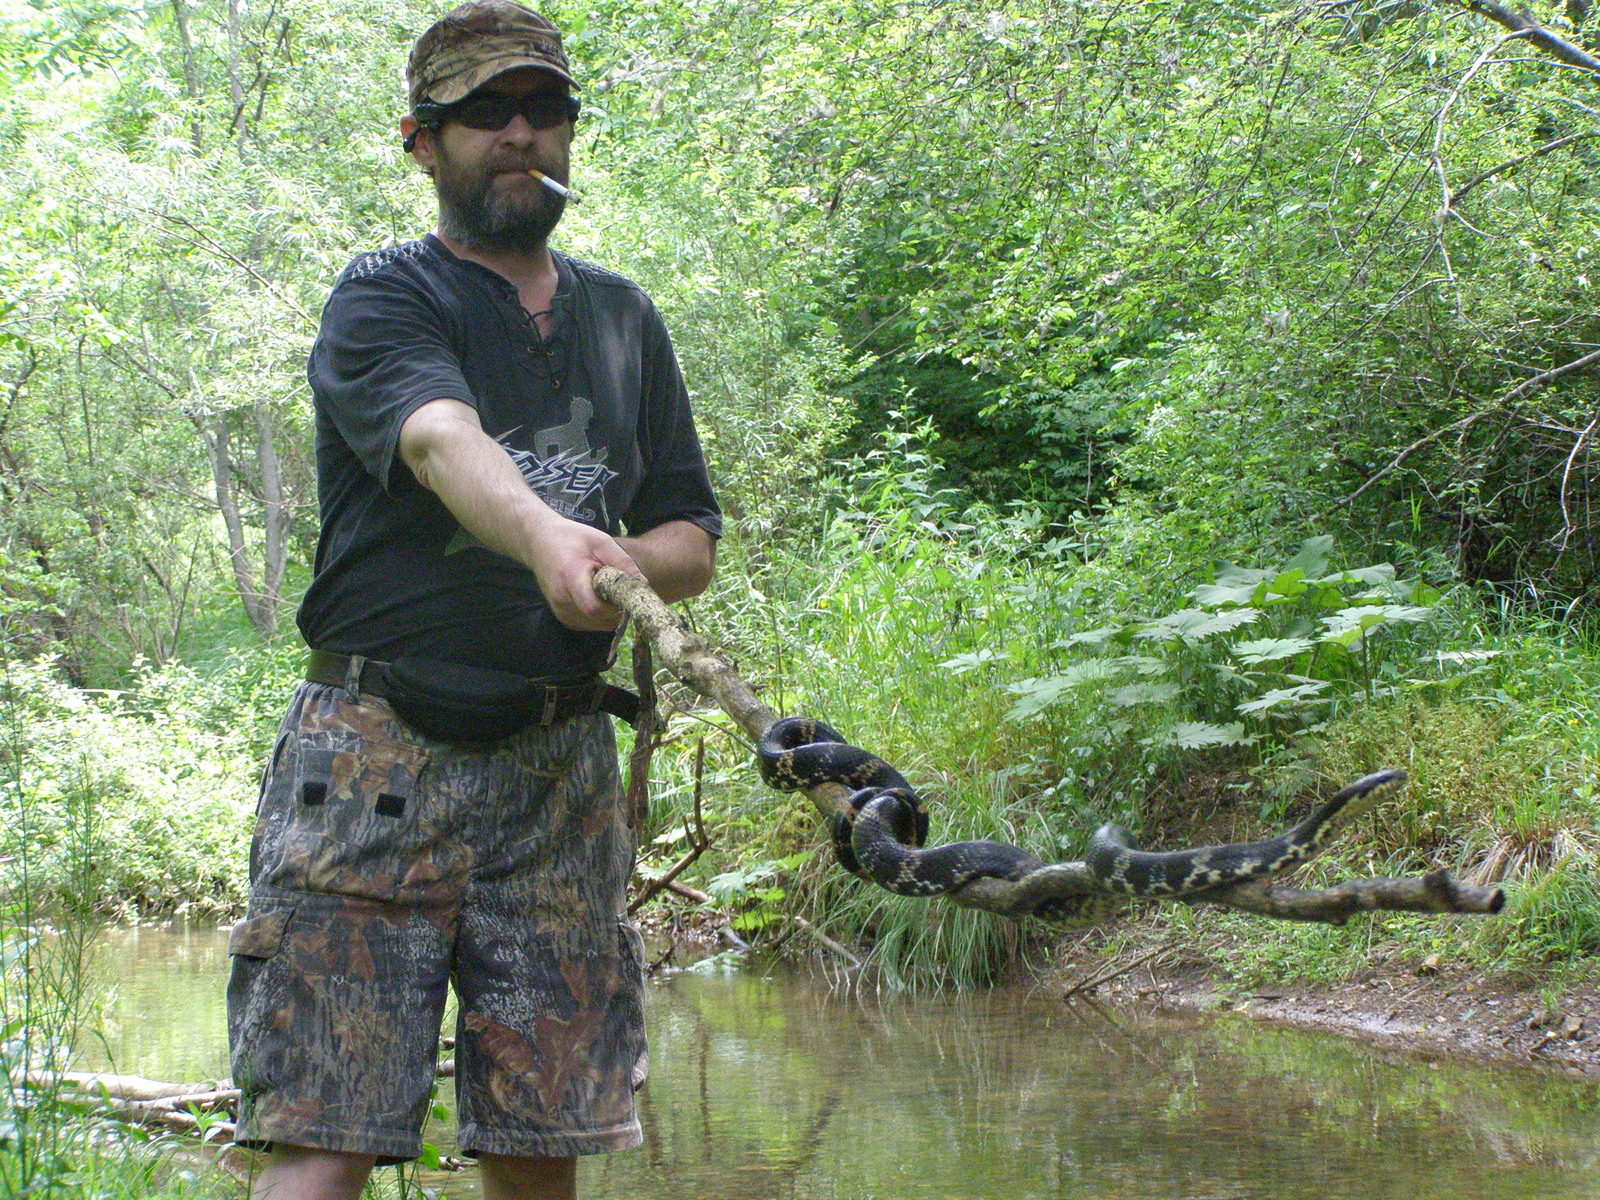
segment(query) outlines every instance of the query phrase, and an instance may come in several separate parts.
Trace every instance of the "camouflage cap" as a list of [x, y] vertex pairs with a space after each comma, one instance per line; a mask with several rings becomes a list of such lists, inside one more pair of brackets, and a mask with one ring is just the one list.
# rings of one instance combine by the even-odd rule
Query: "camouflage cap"
[[460, 100], [497, 75], [519, 67], [534, 67], [554, 74], [574, 87], [579, 86], [572, 76], [557, 27], [546, 18], [511, 0], [467, 0], [432, 25], [414, 44], [406, 70], [410, 107], [414, 108], [422, 99], [445, 105]]

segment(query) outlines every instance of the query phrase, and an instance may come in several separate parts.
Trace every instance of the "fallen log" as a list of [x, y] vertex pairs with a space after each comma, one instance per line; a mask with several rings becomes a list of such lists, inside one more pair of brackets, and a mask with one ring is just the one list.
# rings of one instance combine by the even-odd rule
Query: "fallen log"
[[25, 1086], [34, 1090], [57, 1090], [64, 1088], [93, 1092], [119, 1100], [149, 1102], [169, 1100], [180, 1103], [231, 1091], [236, 1098], [238, 1092], [232, 1089], [230, 1081], [179, 1083], [154, 1080], [134, 1075], [76, 1071], [51, 1072], [33, 1071], [26, 1074]]

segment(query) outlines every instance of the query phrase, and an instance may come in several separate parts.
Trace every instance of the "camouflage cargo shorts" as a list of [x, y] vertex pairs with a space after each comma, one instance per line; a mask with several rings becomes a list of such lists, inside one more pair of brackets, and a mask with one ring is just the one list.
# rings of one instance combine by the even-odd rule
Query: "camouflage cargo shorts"
[[417, 736], [381, 700], [307, 682], [296, 690], [265, 776], [252, 846], [250, 911], [230, 935], [229, 1027], [235, 1083], [243, 1092], [237, 1138], [244, 1145], [276, 1143], [368, 1154], [388, 1163], [417, 1156], [434, 1080], [439, 1028], [450, 984], [458, 997], [455, 1056], [459, 1147], [465, 1153], [560, 1157], [625, 1149], [642, 1141], [632, 1098], [647, 1065], [642, 1014], [642, 942], [622, 912], [635, 846], [623, 806], [610, 718], [598, 715], [525, 730], [488, 752], [468, 752]]

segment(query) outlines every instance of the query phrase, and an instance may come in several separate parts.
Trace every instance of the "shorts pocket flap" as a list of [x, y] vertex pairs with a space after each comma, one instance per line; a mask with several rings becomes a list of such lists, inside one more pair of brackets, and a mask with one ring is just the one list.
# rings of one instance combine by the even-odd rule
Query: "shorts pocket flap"
[[262, 959], [270, 958], [278, 952], [284, 938], [293, 909], [287, 909], [239, 921], [231, 929], [228, 942], [229, 955]]

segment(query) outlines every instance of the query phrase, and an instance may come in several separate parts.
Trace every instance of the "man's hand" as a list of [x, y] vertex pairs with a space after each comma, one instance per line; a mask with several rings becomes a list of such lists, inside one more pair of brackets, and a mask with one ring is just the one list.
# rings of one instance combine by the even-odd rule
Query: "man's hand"
[[436, 399], [415, 410], [400, 429], [399, 455], [422, 485], [435, 493], [463, 526], [489, 548], [521, 562], [532, 571], [554, 615], [566, 627], [584, 632], [615, 629], [622, 615], [594, 595], [593, 574], [602, 566], [613, 566], [631, 575], [643, 574], [619, 542], [603, 532], [561, 516], [543, 502], [527, 484], [506, 449], [483, 432], [475, 409], [455, 399]]
[[617, 541], [601, 531], [560, 516], [541, 502], [549, 521], [534, 538], [535, 559], [527, 564], [533, 571], [548, 605], [561, 624], [575, 630], [614, 630], [620, 622], [621, 614], [594, 594], [593, 576], [601, 566], [612, 566], [632, 575], [642, 575], [638, 566]]

